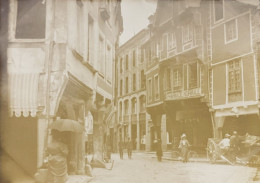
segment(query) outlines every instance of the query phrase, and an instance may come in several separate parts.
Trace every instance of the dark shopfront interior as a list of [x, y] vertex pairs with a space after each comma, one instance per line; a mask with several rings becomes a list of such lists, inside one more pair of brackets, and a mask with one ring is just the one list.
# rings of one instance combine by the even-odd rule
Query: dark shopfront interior
[[222, 133], [223, 135], [229, 132], [230, 136], [233, 132], [233, 131], [237, 131], [238, 133], [238, 135], [244, 135], [247, 133], [251, 134], [249, 135], [260, 136], [260, 119], [258, 115], [256, 114], [252, 114], [250, 115], [242, 115], [237, 117], [235, 116], [230, 116], [225, 118], [225, 121], [223, 126]]

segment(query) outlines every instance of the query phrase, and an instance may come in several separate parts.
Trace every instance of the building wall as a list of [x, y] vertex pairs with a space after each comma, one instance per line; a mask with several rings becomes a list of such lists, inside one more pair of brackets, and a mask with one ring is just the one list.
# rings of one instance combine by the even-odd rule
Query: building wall
[[2, 141], [1, 143], [4, 150], [17, 164], [23, 168], [25, 172], [33, 176], [37, 169], [37, 134], [37, 118], [27, 117], [28, 118], [23, 117], [17, 118], [18, 117], [13, 117], [1, 122], [2, 131], [1, 136]]

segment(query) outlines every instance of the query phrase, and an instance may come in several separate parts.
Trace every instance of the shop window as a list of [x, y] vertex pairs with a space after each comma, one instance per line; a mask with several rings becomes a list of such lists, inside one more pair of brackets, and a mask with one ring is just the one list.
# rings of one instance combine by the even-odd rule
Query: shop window
[[17, 14], [15, 34], [15, 38], [20, 39], [44, 39], [45, 37], [46, 16], [46, 3], [42, 3], [42, 0], [17, 0]]
[[241, 100], [242, 95], [241, 78], [241, 63], [240, 59], [235, 59], [237, 60], [230, 61], [228, 64], [228, 92], [229, 102], [232, 102]]
[[238, 34], [237, 23], [237, 19], [233, 19], [235, 20], [232, 20], [226, 23], [225, 26], [225, 43], [229, 43], [238, 39]]
[[215, 0], [213, 1], [214, 3], [214, 18], [215, 22], [216, 22], [224, 18], [224, 3], [223, 1], [225, 0]]

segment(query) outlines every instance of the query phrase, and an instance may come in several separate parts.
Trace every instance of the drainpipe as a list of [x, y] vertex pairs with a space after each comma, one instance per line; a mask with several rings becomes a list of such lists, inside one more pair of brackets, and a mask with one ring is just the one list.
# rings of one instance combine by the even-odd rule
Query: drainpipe
[[51, 4], [51, 8], [50, 6], [51, 12], [50, 23], [49, 32], [50, 30], [49, 40], [47, 40], [48, 45], [49, 43], [48, 49], [47, 58], [47, 71], [46, 69], [47, 76], [46, 95], [46, 125], [47, 127], [45, 129], [44, 145], [43, 162], [47, 155], [47, 147], [49, 139], [49, 127], [51, 122], [50, 115], [50, 92], [51, 78], [52, 60], [52, 56], [54, 44], [53, 36], [54, 32], [54, 25], [55, 9], [55, 5], [53, 1], [50, 1], [48, 0], [46, 6], [46, 8], [48, 8], [47, 4]]

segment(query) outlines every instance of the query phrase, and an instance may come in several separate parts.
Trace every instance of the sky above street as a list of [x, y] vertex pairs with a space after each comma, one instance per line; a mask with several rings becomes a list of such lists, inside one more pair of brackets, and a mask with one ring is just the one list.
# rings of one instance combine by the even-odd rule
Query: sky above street
[[121, 5], [122, 14], [123, 18], [123, 24], [124, 30], [120, 37], [120, 45], [124, 44], [124, 43], [140, 31], [145, 28], [146, 28], [149, 22], [148, 17], [154, 13], [156, 9], [157, 0], [122, 0]]

